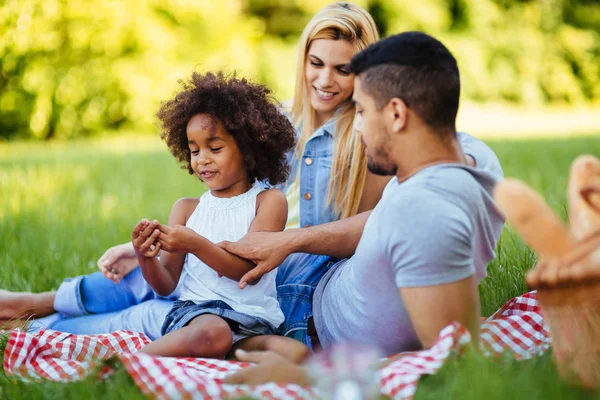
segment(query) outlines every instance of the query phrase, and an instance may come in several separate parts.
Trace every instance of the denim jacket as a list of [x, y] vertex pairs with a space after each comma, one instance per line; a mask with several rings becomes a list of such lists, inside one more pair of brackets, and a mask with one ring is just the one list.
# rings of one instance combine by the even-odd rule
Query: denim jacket
[[288, 153], [287, 158], [291, 169], [289, 177], [285, 184], [281, 188], [284, 192], [295, 180], [299, 169], [300, 173], [299, 187], [300, 191], [300, 228], [329, 222], [339, 219], [335, 214], [332, 207], [327, 205], [328, 190], [332, 164], [333, 140], [333, 135], [335, 127], [335, 119], [330, 119], [313, 133], [306, 143], [302, 156], [299, 160], [294, 149]]

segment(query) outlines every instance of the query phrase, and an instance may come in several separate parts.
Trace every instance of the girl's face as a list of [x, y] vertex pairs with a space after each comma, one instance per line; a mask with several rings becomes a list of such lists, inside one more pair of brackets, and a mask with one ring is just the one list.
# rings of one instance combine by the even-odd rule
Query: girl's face
[[316, 122], [318, 127], [332, 116], [337, 108], [352, 95], [354, 83], [354, 76], [346, 71], [354, 52], [352, 44], [345, 40], [317, 39], [312, 42], [307, 53], [305, 69], [305, 78], [311, 104], [316, 112]]
[[189, 120], [186, 130], [190, 155], [190, 163], [197, 176], [201, 179], [216, 197], [232, 197], [246, 192], [251, 186], [248, 177], [248, 173], [244, 164], [244, 157], [232, 135], [227, 132], [219, 120], [208, 114], [197, 114]]

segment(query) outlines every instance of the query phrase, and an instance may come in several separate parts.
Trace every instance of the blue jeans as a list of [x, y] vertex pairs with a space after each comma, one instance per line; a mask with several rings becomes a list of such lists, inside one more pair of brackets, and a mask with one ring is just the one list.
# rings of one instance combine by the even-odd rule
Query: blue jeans
[[[152, 340], [161, 336], [161, 327], [178, 296], [178, 290], [168, 298], [162, 298], [156, 295], [143, 278], [140, 267], [128, 274], [118, 285], [107, 279], [100, 272], [65, 280], [59, 287], [54, 304], [56, 314], [36, 320], [29, 326], [32, 331], [45, 327], [64, 332], [79, 334], [89, 334], [108, 333], [122, 329], [137, 332], [142, 332]], [[308, 319], [312, 316], [312, 304], [313, 294], [320, 279], [337, 260], [330, 257], [299, 253], [294, 253], [287, 257], [278, 269], [276, 278], [278, 299], [286, 320], [278, 329], [279, 334], [296, 339], [312, 347], [307, 330]]]
[[40, 328], [49, 328], [60, 331], [77, 334], [89, 334], [108, 333], [122, 329], [137, 332], [142, 332], [152, 340], [161, 336], [161, 326], [179, 293], [174, 293], [170, 298], [164, 298], [156, 295], [143, 278], [140, 267], [124, 277], [118, 285], [107, 279], [99, 272], [65, 280], [60, 286], [55, 297], [54, 308], [59, 313], [36, 320], [30, 325], [30, 330], [34, 331]]
[[278, 334], [298, 340], [312, 348], [311, 339], [307, 332], [309, 319], [312, 315], [313, 294], [320, 280], [325, 274], [338, 260], [327, 256], [298, 253], [294, 253], [287, 257], [278, 268], [276, 279], [278, 300], [286, 319], [279, 329]]
[[177, 300], [166, 318], [162, 328], [162, 333], [164, 335], [187, 326], [193, 319], [205, 314], [211, 314], [222, 318], [229, 326], [232, 332], [233, 340], [234, 344], [239, 341], [253, 336], [262, 335], [271, 335], [275, 334], [275, 328], [267, 321], [261, 318], [238, 312], [233, 309], [225, 302], [221, 300], [214, 300], [202, 302], [197, 304], [192, 301], [186, 300]]
[[123, 310], [129, 307], [158, 297], [144, 279], [140, 268], [138, 267], [127, 275], [117, 284], [106, 278], [99, 272], [73, 278], [66, 279], [59, 287], [54, 304], [54, 309], [65, 317], [76, 317], [85, 315], [106, 313]]

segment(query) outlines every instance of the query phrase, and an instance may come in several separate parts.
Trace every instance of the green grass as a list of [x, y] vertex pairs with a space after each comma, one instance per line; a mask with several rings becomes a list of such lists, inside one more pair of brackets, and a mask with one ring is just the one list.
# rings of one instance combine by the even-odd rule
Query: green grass
[[581, 389], [575, 389], [562, 382], [552, 362], [551, 353], [547, 353], [542, 356], [531, 360], [518, 361], [507, 355], [498, 359], [494, 360], [478, 355], [469, 355], [453, 359], [446, 363], [438, 374], [423, 378], [418, 388], [416, 400], [433, 399], [483, 399], [487, 400], [502, 399], [516, 400], [525, 399], [595, 399], [600, 398], [599, 394]]
[[[179, 167], [160, 142], [154, 139], [128, 137], [52, 144], [28, 143], [0, 144], [0, 289], [41, 291], [56, 288], [64, 277], [96, 271], [95, 262], [105, 249], [112, 245], [129, 240], [131, 229], [143, 216], [166, 221], [171, 206], [176, 199], [187, 196], [197, 196], [204, 190], [200, 183]], [[559, 380], [549, 355], [534, 360], [517, 362], [509, 357], [496, 360], [470, 355], [449, 361], [439, 374], [424, 379], [418, 390], [417, 398], [589, 398], [592, 394], [571, 389]], [[600, 154], [600, 140], [589, 136], [552, 140], [488, 140], [502, 162], [506, 175], [522, 179], [539, 191], [559, 214], [566, 219], [566, 187], [569, 165], [577, 155], [583, 153]], [[535, 257], [516, 235], [506, 229], [497, 249], [497, 257], [488, 268], [488, 276], [481, 284], [482, 313], [487, 316], [500, 307], [505, 301], [526, 291], [522, 275], [535, 263]], [[37, 384], [24, 384], [0, 373], [0, 399], [29, 398], [135, 398], [141, 395], [122, 367], [118, 368], [116, 374], [103, 382], [91, 377], [83, 381], [69, 384], [45, 382]], [[0, 337], [0, 349], [5, 346]]]
[[144, 399], [146, 398], [137, 387], [123, 365], [121, 364], [115, 366], [115, 373], [106, 379], [101, 379], [92, 373], [88, 378], [68, 384], [57, 382], [44, 381], [43, 383], [26, 383], [15, 378], [0, 374], [0, 398], [5, 399], [46, 399], [50, 400], [79, 399], [96, 399], [127, 400]]

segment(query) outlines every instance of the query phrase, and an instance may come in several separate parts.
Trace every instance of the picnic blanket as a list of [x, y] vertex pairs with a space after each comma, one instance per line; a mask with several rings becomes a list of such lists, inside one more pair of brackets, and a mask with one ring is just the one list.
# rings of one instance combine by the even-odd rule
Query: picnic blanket
[[[289, 384], [239, 385], [228, 385], [223, 383], [223, 377], [251, 364], [232, 361], [209, 359], [155, 357], [136, 352], [150, 341], [142, 334], [124, 331], [98, 335], [73, 335], [50, 330], [44, 330], [36, 334], [15, 330], [10, 332], [7, 345], [4, 352], [4, 370], [7, 375], [17, 376], [25, 380], [47, 379], [66, 382], [81, 379], [93, 373], [110, 375], [110, 366], [99, 368], [109, 358], [120, 361], [143, 393], [157, 399], [186, 398], [220, 399], [242, 397], [249, 397], [269, 399], [314, 399], [318, 394], [312, 389]], [[481, 324], [481, 345], [485, 353], [492, 356], [510, 352], [517, 358], [524, 359], [539, 355], [548, 349], [550, 342], [549, 332], [543, 321], [535, 291], [513, 299]], [[379, 371], [381, 393], [393, 399], [411, 399], [415, 393], [420, 376], [436, 373], [451, 354], [461, 352], [470, 341], [470, 335], [464, 327], [454, 323], [443, 329], [440, 333], [437, 341], [430, 349], [409, 353]]]

